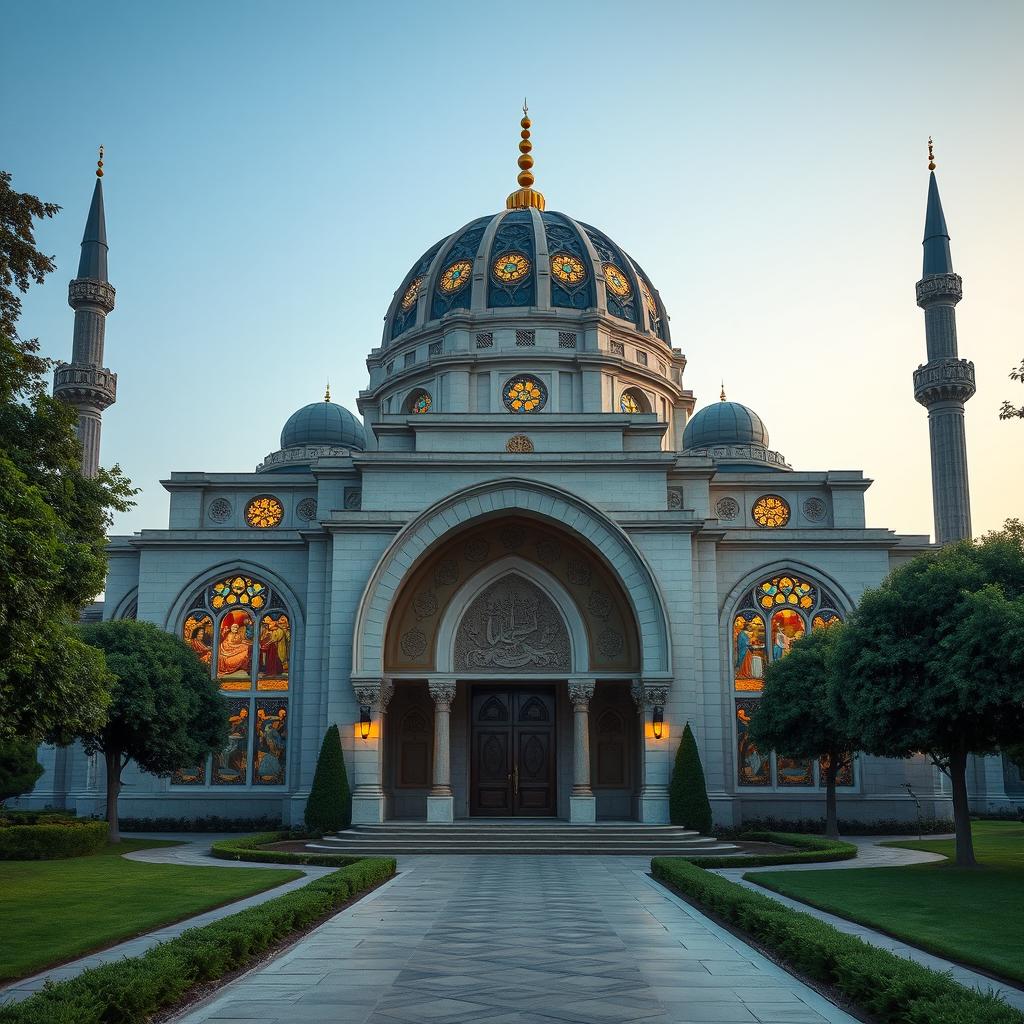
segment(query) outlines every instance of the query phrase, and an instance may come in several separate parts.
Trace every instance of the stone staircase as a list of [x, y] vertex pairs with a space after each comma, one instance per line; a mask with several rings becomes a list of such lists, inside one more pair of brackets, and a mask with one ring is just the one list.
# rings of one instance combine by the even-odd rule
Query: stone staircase
[[584, 825], [541, 819], [490, 819], [441, 824], [421, 822], [391, 822], [373, 825], [359, 825], [305, 844], [309, 851], [364, 855], [519, 854], [675, 856], [696, 857], [740, 852], [736, 846], [680, 827], [668, 825], [648, 825], [632, 822], [613, 822]]

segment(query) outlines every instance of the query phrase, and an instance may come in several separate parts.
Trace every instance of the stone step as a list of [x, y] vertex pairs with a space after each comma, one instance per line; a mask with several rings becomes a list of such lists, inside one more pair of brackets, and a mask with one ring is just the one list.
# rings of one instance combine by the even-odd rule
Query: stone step
[[712, 837], [689, 834], [677, 836], [630, 834], [607, 835], [551, 833], [478, 833], [471, 831], [455, 834], [439, 832], [422, 832], [397, 831], [389, 834], [366, 834], [347, 832], [322, 837], [320, 841], [328, 844], [341, 843], [351, 845], [361, 845], [397, 842], [408, 843], [472, 843], [478, 845], [520, 843], [558, 843], [570, 845], [585, 845], [593, 843], [616, 845], [627, 843], [638, 845], [650, 844], [703, 846], [714, 845], [717, 841]]
[[696, 858], [737, 852], [738, 848], [732, 844], [716, 844], [701, 846], [683, 843], [666, 843], [653, 840], [646, 843], [629, 842], [618, 844], [595, 842], [572, 844], [563, 842], [511, 841], [500, 843], [475, 843], [469, 840], [444, 842], [426, 841], [411, 842], [381, 840], [365, 843], [339, 843], [312, 842], [305, 845], [310, 852], [326, 852], [357, 855], [446, 855], [493, 854], [522, 855], [547, 854], [552, 855], [679, 856]]

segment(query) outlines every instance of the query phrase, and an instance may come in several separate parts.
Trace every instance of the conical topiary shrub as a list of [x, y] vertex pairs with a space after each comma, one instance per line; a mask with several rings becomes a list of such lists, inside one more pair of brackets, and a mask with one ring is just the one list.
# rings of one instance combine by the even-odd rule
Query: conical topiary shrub
[[351, 795], [344, 760], [339, 731], [337, 725], [331, 725], [324, 736], [310, 793], [305, 810], [305, 822], [308, 829], [319, 832], [331, 832], [346, 828], [351, 824]]
[[676, 754], [674, 769], [670, 787], [670, 819], [673, 824], [684, 826], [704, 834], [710, 832], [712, 825], [712, 814], [707, 794], [704, 774], [698, 748], [688, 721]]

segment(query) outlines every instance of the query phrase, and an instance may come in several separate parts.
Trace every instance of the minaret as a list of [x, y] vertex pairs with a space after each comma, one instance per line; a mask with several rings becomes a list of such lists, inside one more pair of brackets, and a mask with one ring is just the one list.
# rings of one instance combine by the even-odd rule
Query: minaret
[[102, 186], [103, 150], [101, 145], [96, 170], [97, 179], [81, 247], [81, 254], [77, 277], [69, 283], [69, 304], [75, 311], [72, 359], [70, 363], [59, 362], [55, 371], [54, 395], [76, 407], [78, 414], [78, 435], [82, 445], [82, 471], [85, 476], [94, 477], [99, 465], [102, 412], [116, 401], [117, 376], [103, 365], [105, 321], [115, 304], [115, 290], [107, 278], [107, 249]]
[[937, 186], [932, 141], [929, 137], [929, 185], [924, 236], [923, 276], [916, 286], [917, 304], [924, 310], [928, 361], [914, 372], [914, 398], [928, 409], [930, 441], [935, 541], [943, 544], [972, 537], [964, 415], [965, 402], [976, 393], [974, 363], [958, 357], [955, 307], [962, 297], [962, 279], [953, 272], [948, 233]]

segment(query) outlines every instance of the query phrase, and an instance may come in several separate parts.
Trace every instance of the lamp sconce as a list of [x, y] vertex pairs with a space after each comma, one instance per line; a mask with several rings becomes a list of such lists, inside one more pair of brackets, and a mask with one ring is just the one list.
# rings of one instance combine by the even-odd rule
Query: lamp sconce
[[664, 730], [664, 707], [656, 704], [653, 708], [652, 719], [652, 730], [654, 739], [658, 740], [662, 739]]
[[371, 731], [371, 709], [369, 705], [361, 705], [360, 709], [359, 730], [361, 739], [366, 740], [370, 737]]

